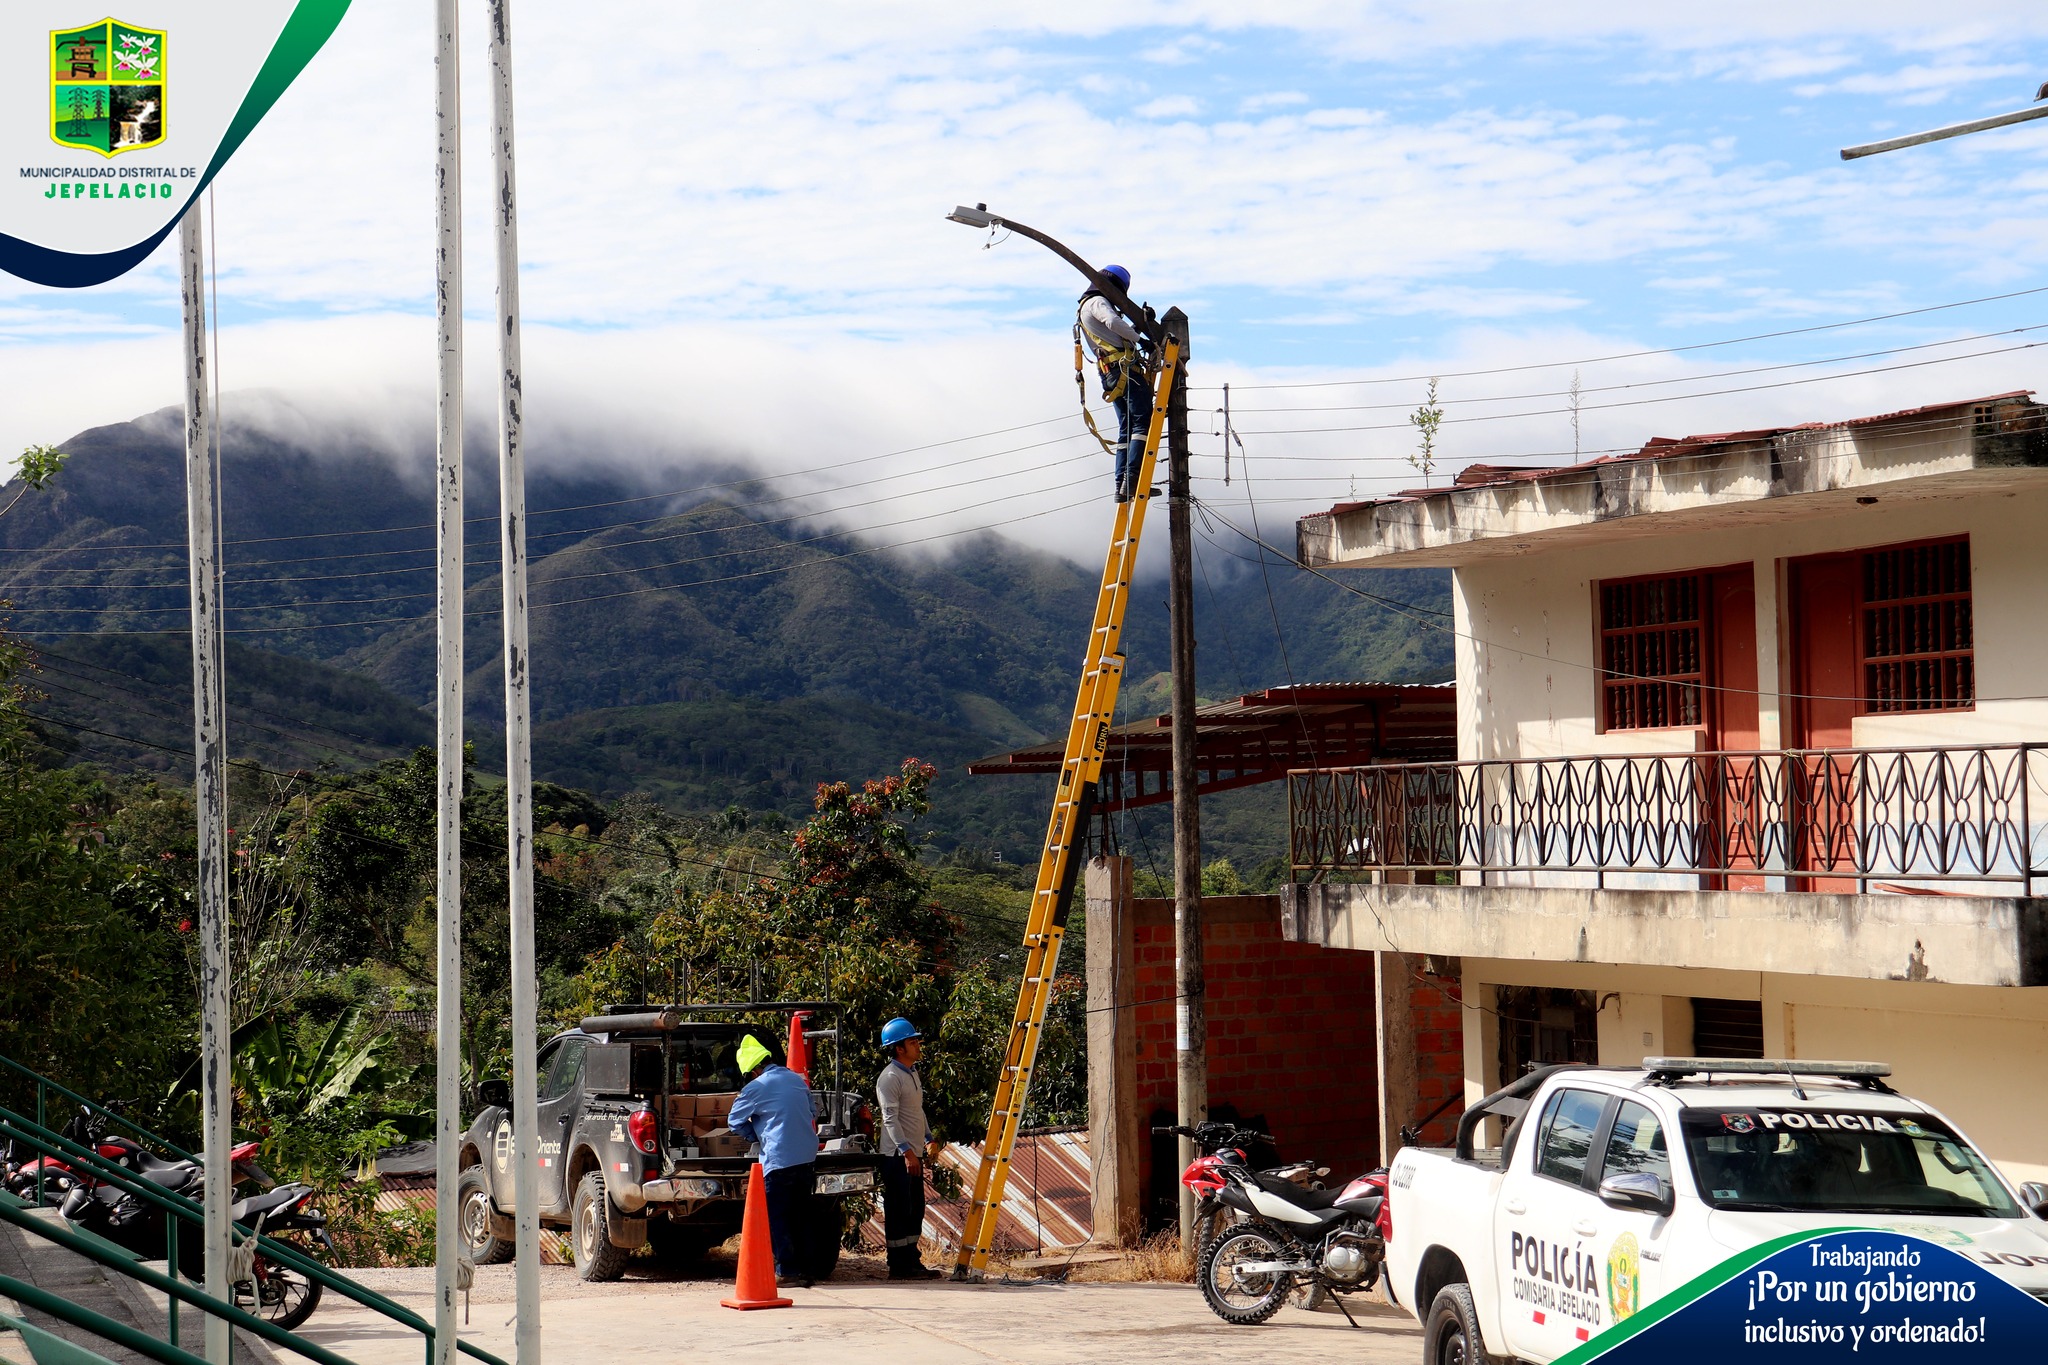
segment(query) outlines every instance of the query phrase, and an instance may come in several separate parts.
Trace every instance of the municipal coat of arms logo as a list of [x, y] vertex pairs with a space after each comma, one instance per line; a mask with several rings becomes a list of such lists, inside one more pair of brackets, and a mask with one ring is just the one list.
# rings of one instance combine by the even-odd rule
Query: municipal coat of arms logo
[[50, 32], [51, 135], [59, 145], [93, 151], [108, 157], [155, 146], [165, 141], [166, 33], [107, 19], [78, 28]]

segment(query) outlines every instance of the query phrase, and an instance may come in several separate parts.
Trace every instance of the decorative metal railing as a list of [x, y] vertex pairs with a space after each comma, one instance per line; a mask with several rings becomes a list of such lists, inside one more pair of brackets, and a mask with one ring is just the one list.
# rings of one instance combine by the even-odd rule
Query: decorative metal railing
[[1949, 747], [1615, 755], [1382, 765], [1290, 773], [1291, 861], [1298, 872], [1369, 871], [1478, 874], [1460, 879], [1495, 885], [1572, 886], [1672, 885], [1674, 877], [1705, 889], [1893, 890], [2032, 895], [2035, 879], [2048, 878], [2048, 811], [2048, 743]]

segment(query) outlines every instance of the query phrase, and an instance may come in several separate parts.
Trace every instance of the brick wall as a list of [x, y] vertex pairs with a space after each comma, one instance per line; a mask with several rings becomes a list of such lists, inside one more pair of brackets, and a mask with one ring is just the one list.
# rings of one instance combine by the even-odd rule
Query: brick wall
[[[1409, 1120], [1418, 1121], [1449, 1098], [1463, 1095], [1463, 1032], [1467, 1012], [1462, 1008], [1459, 981], [1455, 976], [1426, 976], [1418, 970], [1411, 980], [1411, 1015], [1416, 1043], [1417, 1105]], [[1422, 1131], [1424, 1145], [1449, 1145], [1463, 1105], [1455, 1102]], [[1421, 958], [1411, 957], [1407, 961], [1420, 967]]]
[[[1263, 1115], [1284, 1159], [1315, 1158], [1346, 1179], [1377, 1163], [1377, 1079], [1372, 956], [1282, 941], [1277, 896], [1209, 897], [1204, 902], [1210, 1104], [1232, 1104], [1243, 1118]], [[1135, 1008], [1139, 1108], [1142, 1123], [1176, 1107], [1173, 920], [1171, 900], [1141, 898], [1134, 901]], [[1140, 1188], [1154, 1188], [1147, 1143]]]

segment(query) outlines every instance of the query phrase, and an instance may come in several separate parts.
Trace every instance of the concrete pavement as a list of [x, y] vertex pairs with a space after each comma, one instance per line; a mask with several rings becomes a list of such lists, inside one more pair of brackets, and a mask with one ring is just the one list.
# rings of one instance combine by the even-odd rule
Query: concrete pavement
[[[1018, 1286], [894, 1283], [879, 1277], [879, 1266], [850, 1256], [835, 1280], [810, 1290], [788, 1289], [794, 1308], [740, 1313], [718, 1305], [730, 1289], [730, 1261], [709, 1260], [700, 1275], [674, 1274], [638, 1260], [623, 1282], [585, 1285], [566, 1267], [543, 1267], [542, 1341], [547, 1365], [670, 1365], [684, 1358], [745, 1362], [917, 1365], [999, 1362], [1009, 1365], [1072, 1365], [1076, 1362], [1128, 1362], [1139, 1352], [1149, 1365], [1256, 1355], [1291, 1361], [1416, 1365], [1420, 1335], [1412, 1320], [1368, 1294], [1349, 1301], [1363, 1328], [1355, 1331], [1335, 1309], [1310, 1314], [1289, 1306], [1260, 1328], [1231, 1327], [1212, 1316], [1193, 1286], [1129, 1283]], [[364, 1365], [419, 1365], [419, 1337], [330, 1294], [301, 1332]], [[481, 1267], [471, 1298], [471, 1322], [463, 1337], [509, 1360], [512, 1355], [511, 1266]], [[361, 1281], [431, 1318], [431, 1270], [356, 1271]]]

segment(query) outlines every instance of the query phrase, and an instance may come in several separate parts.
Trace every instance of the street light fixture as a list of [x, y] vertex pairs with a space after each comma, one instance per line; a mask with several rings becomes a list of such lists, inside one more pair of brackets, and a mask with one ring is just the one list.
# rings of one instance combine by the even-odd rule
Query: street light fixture
[[[1942, 140], [2037, 119], [2048, 118], [2048, 104], [1896, 138], [1842, 149], [1840, 155], [1843, 160], [1851, 160], [1879, 153]], [[2035, 101], [2048, 100], [2048, 83], [2044, 83], [2035, 96]]]
[[1001, 228], [1039, 243], [1058, 255], [1087, 278], [1096, 290], [1100, 293], [1156, 347], [1164, 338], [1164, 327], [1152, 313], [1135, 305], [1115, 278], [1101, 273], [1076, 253], [1052, 237], [1020, 223], [989, 212], [985, 202], [972, 207], [958, 206], [945, 216], [946, 220], [979, 229]]

